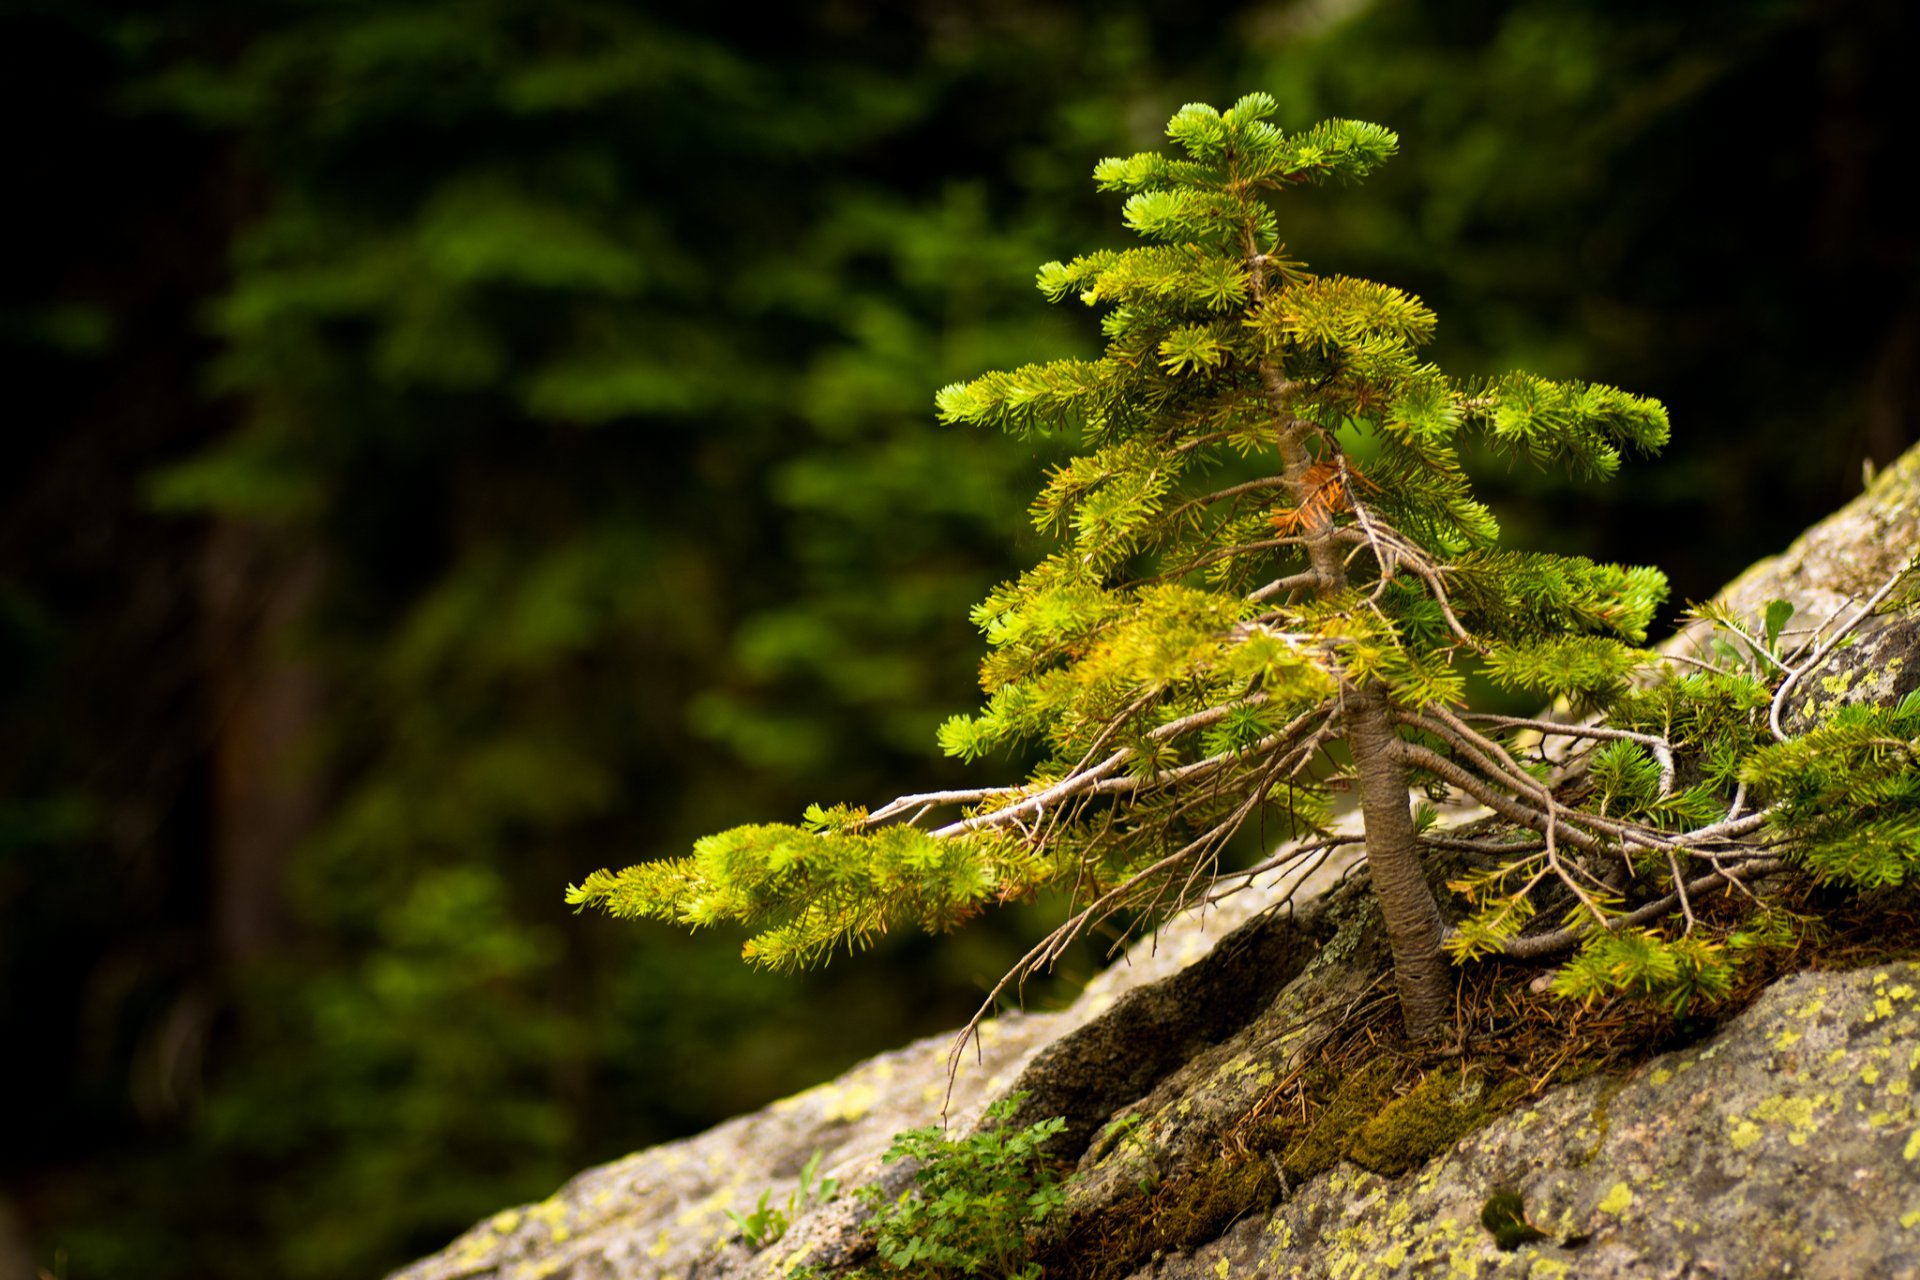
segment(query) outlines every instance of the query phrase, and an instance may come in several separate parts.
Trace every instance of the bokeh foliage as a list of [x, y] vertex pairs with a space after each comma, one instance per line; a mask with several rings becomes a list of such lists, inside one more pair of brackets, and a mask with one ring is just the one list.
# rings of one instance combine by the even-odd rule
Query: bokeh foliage
[[[30, 1045], [27, 1108], [0, 1168], [42, 1263], [75, 1276], [367, 1275], [434, 1246], [484, 1212], [550, 1191], [570, 1168], [709, 1123], [960, 1015], [1007, 959], [976, 936], [802, 982], [747, 974], [729, 949], [570, 917], [558, 887], [607, 861], [682, 851], [693, 835], [837, 796], [883, 796], [952, 779], [930, 746], [936, 724], [974, 701], [970, 604], [1019, 563], [1040, 446], [932, 425], [933, 389], [1043, 352], [1087, 354], [1082, 330], [1032, 298], [1031, 266], [1111, 235], [1083, 160], [1143, 148], [1178, 103], [1269, 88], [1290, 124], [1336, 114], [1385, 121], [1403, 136], [1403, 159], [1351, 199], [1299, 207], [1301, 257], [1415, 288], [1445, 317], [1435, 350], [1462, 372], [1518, 365], [1630, 384], [1669, 402], [1682, 451], [1600, 508], [1493, 473], [1484, 482], [1520, 542], [1667, 566], [1681, 595], [1700, 594], [1824, 510], [1913, 435], [1914, 231], [1898, 214], [1893, 62], [1914, 24], [1897, 3], [1233, 5], [796, 3], [746, 28], [695, 5], [513, 0], [194, 2], [155, 14], [131, 4], [10, 5], [0, 47], [30, 230], [0, 331], [21, 435], [0, 486], [0, 1035]], [[315, 674], [326, 694], [295, 761], [322, 813], [289, 867], [284, 945], [240, 971], [214, 947], [211, 777], [226, 724], [207, 683], [235, 655], [204, 651], [197, 560], [211, 532], [248, 539], [270, 567], [317, 563], [320, 588], [271, 645]]]

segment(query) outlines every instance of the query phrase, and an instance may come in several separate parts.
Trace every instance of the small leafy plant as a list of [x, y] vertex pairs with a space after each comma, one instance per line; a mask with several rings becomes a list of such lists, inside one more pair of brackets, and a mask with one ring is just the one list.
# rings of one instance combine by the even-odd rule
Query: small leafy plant
[[838, 1180], [830, 1177], [815, 1182], [823, 1153], [816, 1151], [801, 1170], [799, 1186], [787, 1199], [784, 1209], [770, 1204], [771, 1189], [762, 1193], [754, 1210], [743, 1215], [730, 1210], [726, 1214], [735, 1226], [747, 1248], [758, 1250], [781, 1239], [795, 1220], [805, 1212], [829, 1202], [838, 1194]]
[[914, 1186], [890, 1202], [878, 1187], [862, 1188], [853, 1195], [875, 1214], [869, 1219], [884, 1272], [927, 1277], [975, 1276], [1035, 1280], [1042, 1270], [1031, 1258], [1029, 1232], [1062, 1210], [1066, 1194], [1041, 1147], [1066, 1126], [1062, 1118], [1052, 1118], [1017, 1130], [1007, 1126], [1024, 1095], [1015, 1094], [990, 1106], [983, 1128], [962, 1139], [950, 1139], [937, 1124], [897, 1134], [884, 1161], [912, 1160], [920, 1163]]

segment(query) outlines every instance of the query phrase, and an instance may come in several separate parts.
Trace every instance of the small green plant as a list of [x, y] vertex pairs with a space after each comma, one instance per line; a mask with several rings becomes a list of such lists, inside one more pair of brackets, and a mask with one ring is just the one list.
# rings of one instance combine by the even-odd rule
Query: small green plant
[[1510, 1189], [1500, 1189], [1493, 1192], [1485, 1203], [1481, 1215], [1481, 1223], [1493, 1236], [1501, 1251], [1510, 1252], [1527, 1243], [1550, 1238], [1527, 1218], [1523, 1199], [1519, 1193]]
[[838, 1194], [838, 1180], [831, 1177], [816, 1180], [823, 1153], [816, 1151], [801, 1170], [799, 1186], [787, 1199], [784, 1208], [770, 1205], [771, 1190], [762, 1193], [754, 1210], [744, 1215], [728, 1210], [727, 1215], [739, 1232], [742, 1240], [750, 1249], [758, 1250], [782, 1238], [794, 1220], [806, 1212], [831, 1201]]
[[920, 1164], [914, 1186], [890, 1202], [879, 1188], [866, 1187], [853, 1194], [874, 1213], [866, 1225], [874, 1230], [883, 1272], [930, 1277], [968, 1276], [1037, 1278], [1042, 1270], [1032, 1259], [1028, 1232], [1062, 1210], [1066, 1193], [1042, 1151], [1043, 1145], [1066, 1127], [1063, 1118], [1052, 1118], [1017, 1130], [1007, 1127], [1023, 1095], [1013, 1095], [990, 1106], [982, 1129], [962, 1139], [949, 1139], [938, 1125], [897, 1134], [884, 1161], [913, 1160]]

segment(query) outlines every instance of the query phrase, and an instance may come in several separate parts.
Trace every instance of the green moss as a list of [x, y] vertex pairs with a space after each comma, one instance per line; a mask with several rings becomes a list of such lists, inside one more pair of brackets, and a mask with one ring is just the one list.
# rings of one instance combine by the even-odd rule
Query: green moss
[[1524, 1082], [1516, 1080], [1495, 1088], [1481, 1070], [1469, 1069], [1462, 1072], [1436, 1071], [1406, 1094], [1388, 1101], [1354, 1133], [1345, 1153], [1351, 1161], [1384, 1176], [1395, 1176], [1427, 1162], [1507, 1108], [1525, 1090]]
[[1263, 1210], [1280, 1198], [1281, 1183], [1269, 1160], [1256, 1154], [1252, 1159], [1220, 1159], [1153, 1192], [1127, 1196], [1074, 1224], [1067, 1232], [1043, 1245], [1036, 1256], [1050, 1280], [1119, 1280], [1137, 1270], [1141, 1260], [1170, 1250], [1191, 1249], [1219, 1237], [1238, 1219]]
[[1155, 1224], [1155, 1247], [1191, 1248], [1220, 1237], [1234, 1221], [1275, 1201], [1280, 1191], [1279, 1179], [1267, 1160], [1258, 1157], [1236, 1164], [1218, 1163], [1179, 1187], [1173, 1199], [1161, 1208]]
[[1319, 1113], [1303, 1128], [1271, 1123], [1247, 1135], [1250, 1149], [1280, 1151], [1280, 1166], [1290, 1180], [1301, 1181], [1315, 1176], [1348, 1155], [1354, 1136], [1389, 1103], [1402, 1079], [1403, 1069], [1395, 1061], [1380, 1058], [1345, 1076]]
[[1512, 1106], [1526, 1090], [1521, 1079], [1494, 1086], [1481, 1068], [1433, 1072], [1402, 1094], [1408, 1070], [1390, 1059], [1379, 1059], [1345, 1076], [1317, 1115], [1305, 1127], [1277, 1119], [1262, 1119], [1242, 1133], [1249, 1150], [1278, 1153], [1280, 1167], [1291, 1181], [1304, 1181], [1346, 1159], [1382, 1176], [1394, 1176], [1425, 1163]]

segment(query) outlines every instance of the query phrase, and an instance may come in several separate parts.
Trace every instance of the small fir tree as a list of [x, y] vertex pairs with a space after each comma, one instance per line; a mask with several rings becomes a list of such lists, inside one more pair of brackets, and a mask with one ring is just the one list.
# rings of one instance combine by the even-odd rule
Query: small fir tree
[[[1224, 845], [1255, 818], [1280, 819], [1300, 838], [1269, 863], [1314, 858], [1349, 840], [1329, 824], [1331, 791], [1357, 790], [1370, 876], [1382, 909], [1406, 1031], [1417, 1040], [1440, 1034], [1453, 1007], [1448, 955], [1539, 955], [1584, 946], [1557, 982], [1566, 995], [1638, 989], [1680, 1002], [1723, 988], [1729, 938], [1697, 933], [1687, 894], [1777, 864], [1754, 834], [1784, 824], [1831, 851], [1867, 822], [1883, 855], [1864, 874], [1848, 863], [1828, 878], [1897, 881], [1916, 856], [1920, 803], [1912, 746], [1890, 749], [1905, 722], [1834, 728], [1822, 749], [1878, 753], [1875, 814], [1842, 820], [1803, 768], [1810, 748], [1769, 738], [1766, 711], [1779, 678], [1758, 670], [1692, 672], [1629, 683], [1666, 582], [1657, 571], [1500, 548], [1496, 520], [1472, 495], [1457, 450], [1470, 437], [1495, 454], [1605, 479], [1628, 452], [1657, 450], [1669, 429], [1660, 403], [1609, 387], [1515, 375], [1463, 383], [1419, 358], [1435, 317], [1417, 298], [1385, 284], [1313, 273], [1287, 253], [1273, 201], [1288, 188], [1363, 177], [1395, 153], [1396, 135], [1376, 125], [1335, 119], [1291, 135], [1267, 122], [1273, 99], [1253, 93], [1225, 112], [1189, 104], [1168, 125], [1179, 152], [1101, 161], [1099, 188], [1125, 193], [1124, 222], [1150, 244], [1043, 266], [1041, 292], [1104, 310], [1105, 355], [988, 374], [938, 393], [941, 420], [1054, 439], [1076, 435], [1085, 450], [1052, 470], [1032, 512], [1059, 549], [974, 610], [992, 650], [982, 666], [985, 708], [941, 727], [942, 748], [968, 760], [1017, 744], [1037, 745], [1043, 759], [1024, 784], [901, 797], [878, 809], [812, 807], [801, 826], [747, 825], [699, 841], [691, 857], [595, 873], [568, 893], [572, 903], [699, 926], [734, 920], [755, 928], [746, 957], [780, 969], [809, 964], [906, 921], [944, 930], [987, 906], [1053, 886], [1070, 890], [1075, 910], [1005, 981], [1049, 964], [1072, 938], [1118, 912], [1164, 913], [1214, 888]], [[1475, 666], [1500, 685], [1587, 712], [1615, 708], [1610, 724], [1476, 717], [1462, 708], [1465, 673]], [[1519, 839], [1463, 840], [1426, 834], [1432, 813], [1409, 802], [1414, 789], [1460, 793], [1488, 807]], [[1477, 909], [1456, 927], [1445, 923], [1429, 877], [1426, 843], [1464, 849], [1483, 865], [1455, 884]], [[1577, 807], [1554, 789], [1569, 740], [1586, 751], [1591, 784]], [[1709, 761], [1698, 784], [1676, 785], [1675, 751]], [[1784, 797], [1775, 808], [1747, 813], [1744, 779]], [[1678, 907], [1687, 927], [1673, 939], [1643, 926]], [[1541, 909], [1566, 911], [1561, 927], [1521, 936]], [[1768, 618], [1769, 657], [1785, 616]]]

